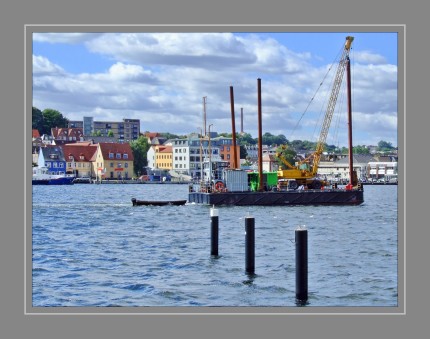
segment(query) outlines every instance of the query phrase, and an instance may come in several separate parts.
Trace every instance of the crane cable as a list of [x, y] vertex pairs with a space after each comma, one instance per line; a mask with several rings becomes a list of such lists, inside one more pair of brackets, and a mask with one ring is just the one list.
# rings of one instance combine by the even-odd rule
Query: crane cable
[[343, 50], [345, 48], [342, 47], [334, 59], [330, 66], [319, 85], [314, 94], [308, 103], [308, 104], [301, 116], [292, 130], [291, 135], [291, 139], [304, 116], [308, 110], [315, 97], [322, 86], [324, 82], [331, 70], [335, 64], [336, 60], [339, 60], [340, 56], [341, 54], [342, 56]]

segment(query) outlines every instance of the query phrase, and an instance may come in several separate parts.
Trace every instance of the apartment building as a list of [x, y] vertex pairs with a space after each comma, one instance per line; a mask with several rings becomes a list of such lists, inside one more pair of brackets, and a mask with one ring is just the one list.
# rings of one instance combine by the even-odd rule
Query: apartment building
[[70, 128], [81, 128], [85, 136], [94, 135], [104, 136], [108, 136], [113, 133], [114, 137], [118, 143], [127, 143], [138, 138], [140, 134], [140, 119], [127, 119], [125, 118], [120, 121], [94, 121], [93, 117], [84, 117], [82, 121], [69, 121], [68, 126]]

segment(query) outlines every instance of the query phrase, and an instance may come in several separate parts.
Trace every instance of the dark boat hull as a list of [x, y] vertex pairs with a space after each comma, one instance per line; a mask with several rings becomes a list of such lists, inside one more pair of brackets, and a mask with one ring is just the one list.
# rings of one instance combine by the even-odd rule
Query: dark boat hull
[[189, 202], [194, 203], [210, 205], [224, 205], [247, 206], [275, 206], [298, 205], [358, 205], [363, 203], [363, 190], [337, 190], [319, 190], [264, 192], [231, 192], [213, 193], [189, 192]]
[[134, 198], [133, 197], [132, 202], [133, 206], [158, 206], [175, 205], [173, 206], [185, 205], [187, 201], [188, 200], [183, 200], [163, 201], [154, 201], [138, 200]]
[[74, 184], [73, 179], [75, 178], [71, 178], [65, 177], [66, 178], [47, 179], [32, 179], [32, 185], [72, 185]]

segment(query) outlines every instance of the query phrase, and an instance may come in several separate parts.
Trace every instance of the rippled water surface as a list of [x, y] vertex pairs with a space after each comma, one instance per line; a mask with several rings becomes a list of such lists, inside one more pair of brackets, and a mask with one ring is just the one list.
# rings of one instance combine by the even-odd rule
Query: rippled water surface
[[[325, 207], [307, 206], [285, 207], [219, 207], [219, 257], [215, 258], [210, 256], [210, 206], [190, 204], [183, 206], [132, 206], [131, 197], [147, 200], [187, 199], [187, 185], [112, 184], [106, 185], [77, 184], [70, 186], [33, 186], [32, 228], [33, 280], [32, 298], [34, 307], [41, 306], [295, 306], [295, 230], [300, 224], [308, 228], [309, 288], [308, 306], [398, 306], [397, 268], [398, 243], [397, 234], [397, 186], [365, 186], [365, 203], [360, 206], [339, 206]], [[255, 217], [255, 275], [251, 276], [245, 273], [245, 217], [249, 215]]]

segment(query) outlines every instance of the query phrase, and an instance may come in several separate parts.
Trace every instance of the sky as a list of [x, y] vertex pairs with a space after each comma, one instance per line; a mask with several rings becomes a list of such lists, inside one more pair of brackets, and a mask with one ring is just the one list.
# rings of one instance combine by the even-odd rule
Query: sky
[[[91, 33], [33, 33], [33, 106], [41, 110], [51, 108], [60, 111], [68, 120], [83, 120], [83, 116], [91, 116], [96, 121], [120, 121], [124, 118], [141, 119], [141, 131], [164, 132], [181, 135], [200, 132], [203, 128], [203, 97], [206, 97], [206, 126], [219, 133], [232, 133], [230, 90], [232, 85], [234, 96], [235, 129], [241, 131], [241, 113], [243, 109], [243, 130], [256, 138], [258, 133], [257, 79], [261, 79], [262, 132], [285, 136], [289, 140], [318, 140], [331, 91], [335, 72], [347, 36], [355, 37], [350, 54], [352, 74], [353, 145], [377, 145], [382, 139], [397, 147], [397, 56], [397, 33], [387, 32], [302, 33], [298, 32], [264, 33], [256, 31], [243, 33], [228, 32], [212, 33], [116, 33], [109, 32]], [[341, 88], [326, 141], [330, 145], [347, 146], [347, 110], [345, 89]]]

